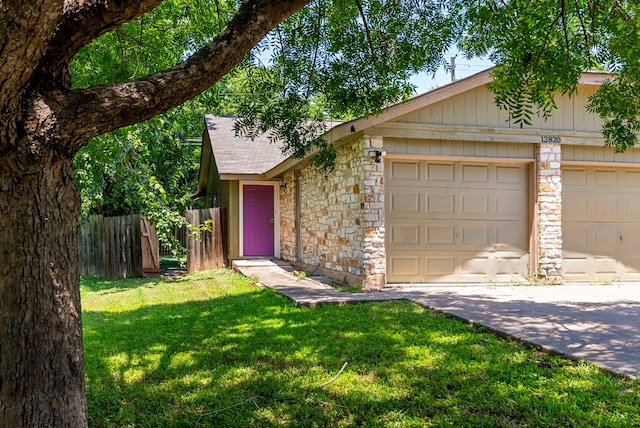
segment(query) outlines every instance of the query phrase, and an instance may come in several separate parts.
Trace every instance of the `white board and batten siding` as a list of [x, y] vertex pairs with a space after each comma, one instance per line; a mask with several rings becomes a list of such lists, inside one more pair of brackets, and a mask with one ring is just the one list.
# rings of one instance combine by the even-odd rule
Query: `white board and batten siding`
[[499, 109], [495, 103], [493, 94], [484, 86], [478, 87], [427, 106], [398, 118], [393, 122], [411, 124], [450, 125], [483, 128], [504, 128], [528, 130], [591, 132], [597, 133], [601, 131], [603, 121], [598, 115], [587, 111], [588, 98], [596, 92], [596, 86], [580, 85], [578, 92], [571, 97], [557, 95], [556, 102], [558, 109], [553, 111], [550, 117], [545, 118], [534, 115], [530, 126], [513, 123], [509, 118], [507, 111]]
[[456, 141], [436, 139], [436, 140], [390, 137], [385, 139], [384, 143], [388, 158], [413, 157], [452, 158], [476, 158], [480, 161], [484, 159], [509, 160], [507, 159], [532, 161], [534, 157], [534, 144], [527, 144], [496, 142], [470, 141]]

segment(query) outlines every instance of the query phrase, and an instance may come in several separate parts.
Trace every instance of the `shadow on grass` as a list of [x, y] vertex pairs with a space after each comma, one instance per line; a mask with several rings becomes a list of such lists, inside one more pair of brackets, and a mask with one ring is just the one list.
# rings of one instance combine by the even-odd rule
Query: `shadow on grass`
[[[267, 289], [203, 301], [149, 306], [127, 312], [84, 312], [87, 384], [90, 426], [188, 426], [395, 426], [629, 426], [639, 423], [640, 399], [631, 382], [614, 380], [594, 368], [527, 350], [512, 342], [499, 340], [483, 330], [433, 313], [409, 302], [374, 303], [301, 309]], [[334, 378], [346, 361], [344, 372]]]
[[83, 277], [81, 283], [81, 287], [87, 291], [91, 292], [112, 293], [123, 291], [143, 286], [148, 286], [161, 280], [158, 278], [128, 278], [125, 280], [115, 280], [105, 279], [95, 276], [89, 276], [87, 277]]

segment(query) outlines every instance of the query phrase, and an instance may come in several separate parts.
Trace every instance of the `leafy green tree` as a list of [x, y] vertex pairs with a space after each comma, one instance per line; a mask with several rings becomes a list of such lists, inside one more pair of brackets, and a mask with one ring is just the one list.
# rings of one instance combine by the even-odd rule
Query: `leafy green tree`
[[[178, 0], [9, 0], [2, 3], [0, 19], [0, 125], [0, 248], [3, 264], [0, 280], [0, 411], [2, 426], [86, 426], [78, 268], [77, 222], [81, 207], [72, 164], [73, 157], [93, 138], [144, 121], [176, 107], [212, 87], [239, 64], [245, 63], [252, 48], [280, 23], [308, 4], [309, 0], [268, 1]], [[317, 87], [316, 80], [332, 78], [325, 101], [331, 115], [356, 110], [356, 97], [368, 97], [363, 101], [374, 110], [409, 93], [401, 80], [405, 63], [386, 41], [400, 37], [400, 26], [384, 30], [384, 19], [374, 24], [376, 14], [419, 16], [445, 16], [451, 13], [438, 1], [373, 1], [352, 3], [341, 0], [330, 2], [319, 0], [310, 7], [328, 12], [320, 33], [308, 34], [311, 38], [328, 41], [304, 45], [299, 54], [329, 52], [300, 63], [326, 70], [317, 79], [312, 67], [307, 70], [308, 81]], [[308, 105], [313, 89], [294, 90], [295, 85], [284, 84], [284, 79], [297, 75], [287, 67], [296, 56], [291, 49], [301, 40], [274, 44], [272, 53], [286, 58], [279, 70], [279, 84], [272, 91], [281, 90], [284, 97], [295, 94], [302, 100], [291, 114], [281, 107], [283, 134], [304, 145], [306, 136], [300, 127], [288, 125], [305, 109], [321, 111]], [[123, 165], [134, 162], [135, 133], [123, 132], [122, 138], [101, 152], [102, 160], [119, 159]], [[417, 39], [415, 52], [434, 51], [447, 44], [438, 33], [425, 27], [419, 33], [433, 35], [434, 44]], [[269, 45], [253, 55], [254, 61], [269, 55]], [[284, 27], [280, 32], [284, 41], [296, 34]], [[338, 77], [352, 75], [341, 91]], [[158, 53], [151, 54], [142, 47], [158, 46]], [[119, 58], [125, 62], [124, 66], [113, 66]], [[416, 69], [429, 66], [416, 61]], [[183, 9], [179, 20], [174, 11]], [[341, 100], [330, 94], [343, 94]]]
[[237, 124], [239, 130], [248, 135], [270, 131], [274, 137], [285, 142], [284, 150], [295, 156], [303, 156], [316, 146], [325, 149], [319, 163], [329, 167], [332, 161], [331, 148], [318, 136], [324, 128], [323, 120], [332, 119], [348, 119], [377, 112], [383, 107], [405, 100], [414, 94], [414, 88], [409, 81], [410, 77], [421, 72], [435, 72], [444, 62], [444, 54], [463, 31], [460, 3], [456, 1], [317, 0], [280, 25], [261, 42], [249, 62], [255, 67], [248, 77], [249, 90], [252, 97], [239, 105], [239, 115], [243, 117]]
[[[464, 38], [463, 49], [472, 54], [488, 53], [498, 64], [493, 87], [499, 103], [524, 123], [537, 107], [544, 113], [554, 108], [551, 93], [574, 90], [580, 70], [594, 66], [606, 67], [619, 76], [594, 96], [591, 107], [606, 116], [605, 135], [620, 149], [634, 143], [638, 125], [638, 40], [636, 3], [610, 0], [540, 0], [535, 2], [518, 0], [247, 0], [243, 2], [209, 0], [5, 0], [0, 9], [0, 183], [0, 253], [3, 262], [0, 289], [0, 419], [2, 426], [87, 426], [84, 386], [78, 269], [77, 222], [81, 207], [72, 164], [73, 157], [93, 138], [152, 118], [197, 96], [213, 86], [239, 64], [248, 64], [247, 82], [250, 97], [243, 111], [248, 119], [238, 127], [248, 134], [275, 127], [277, 135], [292, 143], [286, 149], [299, 156], [315, 144], [323, 146], [309, 126], [321, 129], [320, 119], [377, 112], [387, 104], [405, 99], [412, 92], [406, 78], [414, 72], [432, 70], [441, 62], [443, 50], [460, 37]], [[103, 151], [103, 159], [134, 159], [128, 145], [139, 138], [124, 131], [122, 140]], [[103, 44], [97, 50], [81, 50], [93, 43]], [[126, 66], [108, 68], [119, 57]], [[144, 46], [156, 46], [159, 50], [152, 54]], [[250, 55], [252, 49], [268, 34], [267, 39]], [[165, 139], [144, 140], [149, 146]], [[125, 44], [111, 43], [116, 37]]]
[[638, 28], [639, 3], [615, 0], [592, 1], [588, 0], [545, 0], [529, 1], [475, 0], [466, 2], [465, 22], [467, 26], [461, 46], [470, 55], [487, 55], [497, 64], [493, 74], [494, 80], [490, 86], [496, 97], [498, 105], [508, 110], [516, 123], [528, 124], [532, 115], [537, 113], [547, 117], [555, 107], [554, 94], [575, 92], [581, 71], [602, 70], [612, 73], [614, 78], [604, 84], [590, 100], [588, 108], [600, 114], [605, 120], [603, 131], [606, 142], [618, 151], [623, 151], [637, 142], [637, 135], [640, 130], [640, 36]]
[[183, 211], [192, 207], [191, 195], [196, 186], [200, 155], [200, 146], [182, 137], [179, 122], [160, 117], [138, 125], [117, 130], [94, 139], [75, 155], [74, 168], [82, 200], [81, 215], [100, 214], [111, 216], [134, 214], [142, 214], [151, 220], [156, 227], [160, 241], [165, 245], [170, 245], [174, 252], [184, 251], [173, 235], [174, 228], [185, 223]]
[[[197, 184], [200, 150], [193, 138], [202, 134], [202, 118], [205, 113], [232, 115], [237, 101], [240, 72], [232, 72], [211, 88], [186, 103], [147, 121], [107, 133], [94, 138], [75, 155], [74, 168], [82, 202], [81, 215], [100, 214], [111, 216], [134, 214], [143, 214], [155, 224], [162, 242], [179, 250], [179, 244], [173, 237], [173, 228], [185, 223], [182, 212], [194, 204], [190, 198]], [[225, 25], [234, 12], [235, 4], [231, 2], [191, 1], [167, 1], [139, 19], [129, 22], [97, 39], [78, 53], [72, 61], [73, 85], [79, 88], [115, 81], [138, 79], [182, 60], [184, 56], [205, 44]], [[212, 8], [216, 8], [213, 16], [208, 16]]]

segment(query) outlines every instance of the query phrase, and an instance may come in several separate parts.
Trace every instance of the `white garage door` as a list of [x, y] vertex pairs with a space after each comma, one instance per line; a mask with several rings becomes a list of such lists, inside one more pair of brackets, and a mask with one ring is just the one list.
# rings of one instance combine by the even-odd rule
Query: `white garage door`
[[568, 166], [563, 168], [562, 182], [563, 186], [562, 222], [563, 242], [563, 276], [565, 280], [584, 281], [611, 280], [640, 280], [640, 169], [586, 166]]
[[507, 281], [517, 274], [526, 274], [528, 265], [529, 229], [528, 166], [523, 164], [484, 163], [452, 161], [419, 161], [386, 159], [385, 169], [387, 282], [474, 282], [492, 280]]

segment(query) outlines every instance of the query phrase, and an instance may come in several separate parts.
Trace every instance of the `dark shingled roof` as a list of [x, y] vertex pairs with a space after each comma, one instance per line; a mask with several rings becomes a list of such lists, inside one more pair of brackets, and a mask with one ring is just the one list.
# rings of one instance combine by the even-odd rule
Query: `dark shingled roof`
[[234, 124], [235, 118], [206, 115], [205, 122], [217, 168], [219, 174], [263, 174], [287, 159], [289, 157], [282, 153], [282, 143], [278, 141], [271, 143], [267, 135], [261, 135], [253, 140], [243, 137], [237, 136], [234, 130]]

